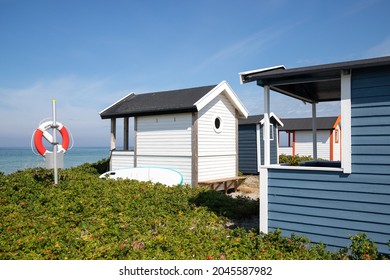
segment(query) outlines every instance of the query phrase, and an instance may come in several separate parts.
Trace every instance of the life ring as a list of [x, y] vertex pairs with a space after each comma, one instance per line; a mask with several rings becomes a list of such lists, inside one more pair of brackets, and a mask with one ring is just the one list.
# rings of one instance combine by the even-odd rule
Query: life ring
[[[41, 124], [36, 130], [34, 134], [34, 143], [35, 147], [39, 154], [43, 155], [44, 156], [48, 153], [52, 153], [45, 148], [42, 142], [43, 137], [47, 140], [52, 144], [55, 144], [52, 138], [53, 138], [51, 134], [46, 131], [51, 128], [52, 128], [53, 124], [52, 120]], [[58, 153], [60, 152], [65, 153], [69, 147], [70, 140], [69, 139], [69, 134], [65, 126], [58, 122], [55, 123], [57, 124], [56, 129], [60, 132], [62, 139], [62, 144], [58, 144]]]

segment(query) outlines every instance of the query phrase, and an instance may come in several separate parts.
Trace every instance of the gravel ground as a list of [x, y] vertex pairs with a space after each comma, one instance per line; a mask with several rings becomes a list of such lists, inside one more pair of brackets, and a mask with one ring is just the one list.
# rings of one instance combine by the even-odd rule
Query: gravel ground
[[[239, 186], [237, 191], [228, 194], [233, 197], [241, 196], [245, 196], [255, 200], [259, 198], [259, 176], [248, 176], [246, 180]], [[254, 216], [249, 216], [245, 219], [230, 221], [226, 226], [231, 228], [240, 227], [244, 228], [248, 230], [253, 229], [259, 229], [259, 214]]]
[[255, 176], [251, 175], [252, 176], [247, 176], [247, 179], [238, 187], [237, 192], [233, 192], [229, 194], [233, 197], [240, 196], [244, 196], [248, 197], [252, 199], [258, 199], [259, 197], [259, 175]]

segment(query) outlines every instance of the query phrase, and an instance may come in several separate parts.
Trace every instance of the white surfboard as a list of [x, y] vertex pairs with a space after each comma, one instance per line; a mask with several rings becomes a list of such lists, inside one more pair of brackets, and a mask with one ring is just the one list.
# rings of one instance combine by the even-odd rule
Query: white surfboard
[[160, 183], [168, 186], [181, 185], [183, 182], [183, 178], [182, 174], [172, 169], [160, 167], [134, 167], [136, 168], [121, 169], [104, 173], [99, 176], [99, 178], [103, 178], [118, 179], [118, 178], [125, 179], [129, 179], [141, 181], [150, 181], [154, 183]]

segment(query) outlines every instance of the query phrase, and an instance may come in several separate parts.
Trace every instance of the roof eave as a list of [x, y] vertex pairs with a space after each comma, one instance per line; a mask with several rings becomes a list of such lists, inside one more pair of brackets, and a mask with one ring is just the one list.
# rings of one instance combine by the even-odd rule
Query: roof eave
[[123, 114], [109, 114], [101, 116], [102, 119], [120, 118], [131, 117], [147, 116], [156, 115], [176, 114], [181, 113], [188, 113], [197, 112], [197, 108], [196, 107], [193, 107], [189, 108], [174, 109], [164, 110], [154, 110], [138, 112], [135, 112]]

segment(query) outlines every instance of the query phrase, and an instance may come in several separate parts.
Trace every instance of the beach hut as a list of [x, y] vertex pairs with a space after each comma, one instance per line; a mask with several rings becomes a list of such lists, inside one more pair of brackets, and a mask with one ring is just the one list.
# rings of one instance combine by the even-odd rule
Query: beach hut
[[[246, 119], [239, 119], [239, 127], [238, 142], [239, 148], [238, 152], [239, 158], [239, 171], [245, 174], [258, 174], [260, 169], [260, 165], [264, 163], [264, 153], [263, 132], [262, 127], [264, 124], [264, 120], [263, 115], [254, 115], [249, 117]], [[271, 163], [275, 164], [279, 162], [278, 143], [279, 127], [284, 125], [277, 116], [271, 113], [270, 124], [270, 129], [271, 153], [270, 157]]]
[[[184, 183], [196, 186], [201, 182], [231, 178], [236, 178], [238, 174], [238, 146], [237, 142], [238, 128], [238, 119], [248, 117], [247, 110], [227, 82], [223, 81], [217, 85], [175, 90], [137, 94], [132, 93], [100, 112], [101, 119], [111, 119], [111, 170], [133, 167], [155, 166], [175, 169], [183, 175]], [[116, 151], [116, 121], [119, 117], [124, 119], [124, 151]], [[129, 131], [129, 117], [134, 117], [134, 151], [128, 151]]]
[[[279, 129], [281, 139], [285, 141], [279, 141], [279, 150], [280, 154], [306, 156], [313, 156], [312, 118], [283, 118], [283, 122], [284, 126]], [[340, 139], [341, 123], [341, 116], [332, 116], [328, 117], [316, 117], [317, 137], [317, 156], [322, 159], [334, 161], [340, 161], [341, 157], [341, 143]], [[272, 149], [272, 142], [271, 144], [271, 151]]]
[[[312, 142], [316, 144], [316, 104], [329, 101], [340, 101], [342, 126], [340, 133], [342, 146], [341, 164], [335, 164], [331, 161], [313, 161], [301, 166], [283, 166], [270, 163], [270, 140], [265, 138], [265, 162], [260, 171], [260, 230], [264, 232], [272, 231], [278, 228], [286, 235], [293, 233], [307, 236], [312, 242], [322, 242], [330, 248], [336, 249], [350, 245], [349, 237], [363, 232], [376, 243], [380, 253], [389, 253], [387, 243], [390, 239], [390, 61], [390, 57], [376, 58], [289, 69], [282, 66], [240, 73], [241, 83], [255, 82], [264, 89], [264, 105], [265, 131], [269, 126], [270, 102], [270, 91], [286, 95], [311, 104], [312, 110]], [[316, 145], [313, 145], [313, 154], [315, 159], [317, 154]]]

